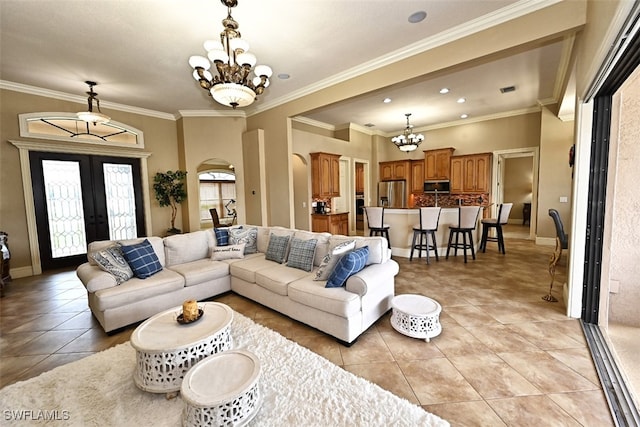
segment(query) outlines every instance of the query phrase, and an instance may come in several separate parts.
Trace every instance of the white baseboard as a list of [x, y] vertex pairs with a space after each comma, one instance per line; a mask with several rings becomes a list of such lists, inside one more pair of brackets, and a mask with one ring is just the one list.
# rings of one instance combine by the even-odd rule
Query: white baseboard
[[14, 279], [33, 276], [33, 271], [32, 267], [28, 266], [27, 267], [11, 268], [10, 271], [11, 278]]
[[[410, 258], [411, 248], [399, 248], [391, 247], [392, 255], [405, 258]], [[445, 257], [446, 255], [447, 247], [438, 247], [438, 253], [439, 257]], [[435, 254], [432, 249], [429, 253], [430, 257], [435, 258]], [[474, 247], [476, 254], [478, 253], [479, 243]], [[417, 258], [418, 251], [416, 249], [414, 252], [414, 258]], [[462, 256], [464, 255], [462, 250], [459, 250], [458, 256]], [[454, 256], [453, 249], [449, 256]], [[425, 256], [423, 252], [423, 254], [423, 259]]]

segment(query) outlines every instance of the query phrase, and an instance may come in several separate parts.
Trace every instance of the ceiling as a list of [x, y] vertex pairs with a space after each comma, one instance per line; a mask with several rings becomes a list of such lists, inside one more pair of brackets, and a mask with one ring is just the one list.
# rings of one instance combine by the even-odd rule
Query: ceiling
[[[131, 107], [178, 117], [186, 112], [229, 112], [229, 108], [216, 104], [191, 76], [188, 56], [204, 54], [203, 40], [218, 38], [227, 9], [217, 0], [86, 0], [0, 0], [0, 80], [4, 87], [58, 96], [64, 95], [85, 103], [86, 80], [95, 80], [103, 109]], [[271, 84], [259, 100], [245, 111], [249, 115], [359, 73], [402, 57], [403, 53], [430, 40], [451, 37], [462, 28], [484, 28], [533, 7], [531, 1], [495, 0], [386, 1], [378, 0], [241, 0], [232, 13], [259, 63], [270, 65], [274, 71]], [[491, 59], [449, 72], [384, 89], [303, 114], [307, 118], [336, 126], [351, 122], [384, 133], [401, 130], [405, 124], [404, 113], [412, 113], [411, 122], [417, 128], [457, 121], [464, 112], [470, 119], [535, 108], [541, 103], [558, 101], [567, 61], [567, 40], [556, 40], [529, 50]], [[408, 17], [416, 11], [426, 11], [427, 19], [415, 24], [408, 23]], [[498, 89], [515, 85], [515, 91], [503, 94]], [[447, 86], [451, 91], [443, 96], [437, 91]], [[291, 75], [287, 80], [275, 76], [282, 73]], [[464, 105], [455, 102], [460, 97], [466, 98]], [[386, 96], [392, 99], [388, 104], [381, 102]]]

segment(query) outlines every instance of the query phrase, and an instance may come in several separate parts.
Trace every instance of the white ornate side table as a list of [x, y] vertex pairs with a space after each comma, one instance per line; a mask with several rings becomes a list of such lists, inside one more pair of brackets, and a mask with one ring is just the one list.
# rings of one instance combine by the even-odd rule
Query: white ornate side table
[[182, 307], [176, 307], [160, 313], [148, 319], [135, 329], [131, 337], [131, 345], [136, 351], [137, 364], [134, 374], [134, 382], [142, 390], [157, 393], [169, 393], [179, 391], [184, 377], [188, 370], [205, 357], [231, 349], [233, 345], [231, 334], [231, 326], [233, 311], [227, 306], [221, 303], [207, 302], [198, 305], [203, 311], [202, 316], [197, 320], [188, 324], [181, 324], [176, 320], [182, 311]]
[[410, 337], [424, 339], [428, 342], [434, 337], [440, 334], [442, 329], [439, 319], [441, 308], [440, 304], [434, 300], [421, 295], [411, 294], [397, 295], [392, 301], [392, 310], [391, 323], [394, 329], [401, 333]]
[[218, 426], [242, 426], [252, 420], [259, 411], [262, 401], [259, 384], [261, 369], [259, 361], [252, 352], [241, 350], [232, 350], [209, 357], [195, 365], [185, 376], [181, 388], [181, 396], [185, 404], [182, 416], [183, 425], [191, 427]]

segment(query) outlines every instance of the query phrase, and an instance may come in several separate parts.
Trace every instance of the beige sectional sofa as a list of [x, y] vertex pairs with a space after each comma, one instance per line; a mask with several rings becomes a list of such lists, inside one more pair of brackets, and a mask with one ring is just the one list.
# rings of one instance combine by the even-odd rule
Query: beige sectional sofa
[[[212, 260], [212, 252], [221, 250], [212, 230], [194, 232], [162, 238], [147, 237], [163, 269], [146, 279], [130, 278], [119, 285], [114, 275], [100, 268], [92, 258], [77, 268], [77, 274], [87, 289], [89, 306], [104, 330], [108, 332], [145, 319], [161, 311], [180, 305], [187, 299], [203, 300], [226, 292], [232, 291], [333, 336], [347, 344], [352, 342], [378, 319], [389, 310], [394, 293], [394, 277], [399, 271], [397, 262], [393, 261], [385, 239], [379, 237], [333, 236], [327, 233], [315, 233], [278, 227], [266, 227], [243, 225], [244, 229], [253, 228], [257, 230], [257, 252], [232, 259]], [[357, 248], [368, 246], [369, 252], [364, 269], [350, 276], [343, 287], [325, 288], [326, 280], [315, 280], [317, 271], [326, 255], [341, 243], [355, 241]], [[271, 234], [304, 240], [315, 239], [317, 243], [311, 272], [287, 266], [287, 262], [280, 263], [266, 259]], [[114, 245], [115, 241], [99, 241], [90, 244], [88, 250], [90, 254]], [[144, 239], [119, 243], [127, 245]]]

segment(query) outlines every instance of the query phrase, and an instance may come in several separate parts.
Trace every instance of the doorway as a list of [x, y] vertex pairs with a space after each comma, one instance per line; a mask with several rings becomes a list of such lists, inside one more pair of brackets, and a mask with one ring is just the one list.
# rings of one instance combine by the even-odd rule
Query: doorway
[[518, 224], [518, 227], [507, 227], [507, 234], [511, 237], [523, 238], [532, 240], [536, 239], [537, 209], [538, 167], [539, 151], [537, 147], [528, 148], [494, 151], [492, 178], [492, 193], [494, 197], [492, 209], [492, 217], [497, 216], [497, 206], [502, 203], [515, 203], [510, 216], [509, 224]]
[[41, 152], [34, 152], [29, 154], [34, 203], [41, 265], [44, 270], [73, 266], [86, 262], [87, 243], [98, 240], [124, 240], [146, 235], [139, 159], [117, 157]]

